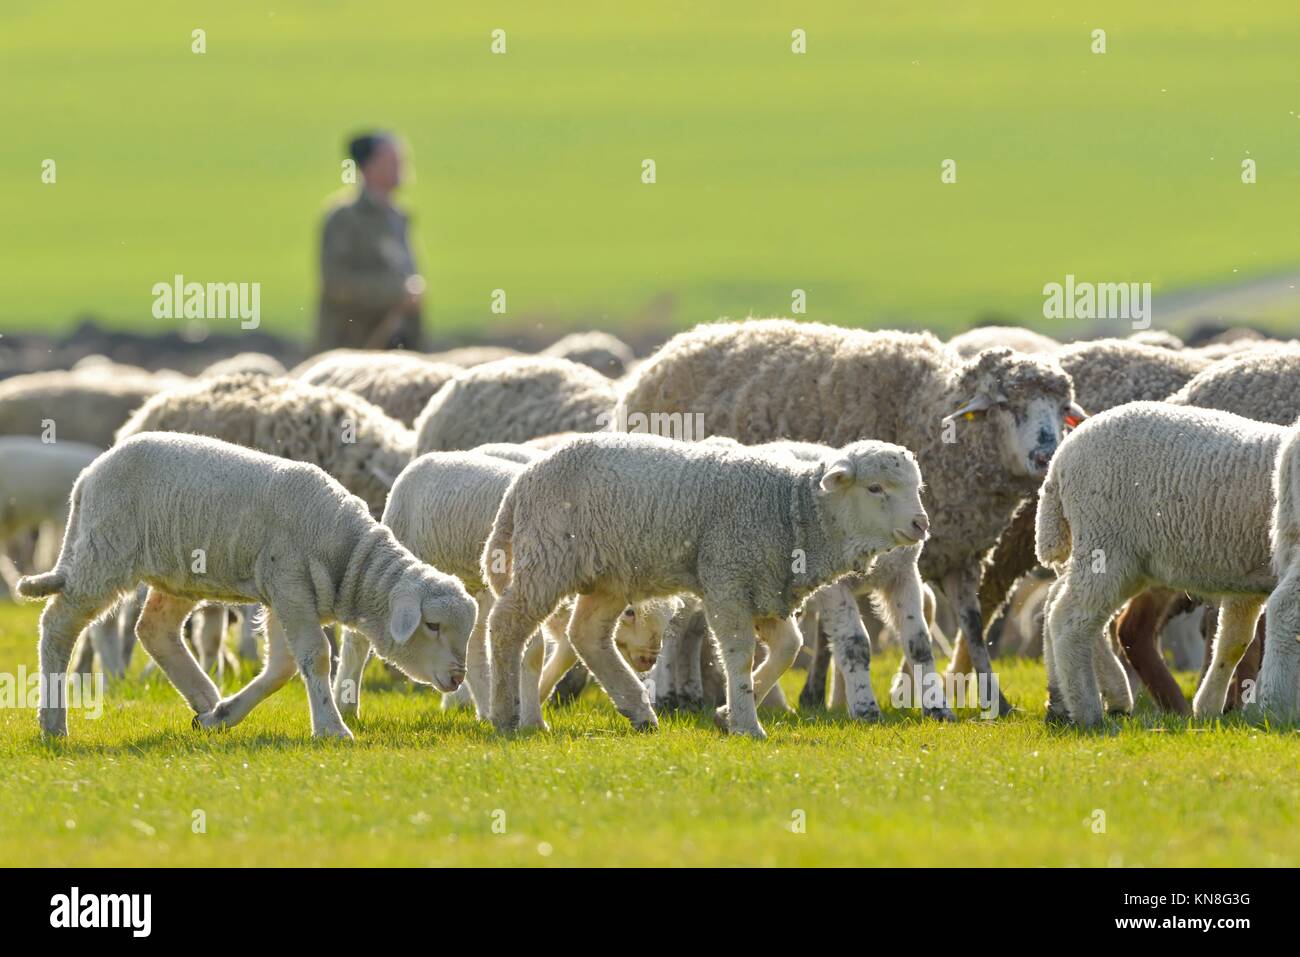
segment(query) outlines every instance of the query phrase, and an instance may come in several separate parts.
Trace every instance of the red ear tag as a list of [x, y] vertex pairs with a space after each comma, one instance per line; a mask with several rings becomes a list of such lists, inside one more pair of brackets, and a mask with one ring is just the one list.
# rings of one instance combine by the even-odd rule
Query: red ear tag
[[1082, 419], [1073, 415], [1066, 415], [1064, 418], [1064, 424], [1071, 428], [1077, 428], [1081, 423]]

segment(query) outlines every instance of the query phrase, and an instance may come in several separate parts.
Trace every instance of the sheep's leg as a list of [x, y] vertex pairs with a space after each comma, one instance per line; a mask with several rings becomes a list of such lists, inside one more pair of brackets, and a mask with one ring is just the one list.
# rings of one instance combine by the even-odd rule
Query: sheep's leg
[[649, 703], [648, 691], [631, 667], [618, 651], [613, 639], [613, 633], [626, 604], [621, 598], [595, 592], [578, 597], [569, 626], [569, 638], [575, 652], [610, 697], [618, 711], [631, 721], [635, 729], [649, 731], [658, 729], [658, 720]]
[[1267, 624], [1265, 615], [1261, 616], [1257, 621], [1254, 636], [1240, 658], [1229, 684], [1229, 688], [1225, 705], [1225, 711], [1240, 710], [1250, 702], [1254, 697], [1250, 689], [1257, 687]]
[[224, 661], [222, 655], [222, 645], [228, 625], [227, 612], [224, 605], [209, 605], [200, 609], [193, 614], [191, 622], [194, 644], [198, 654], [199, 665], [208, 674], [215, 674], [218, 684], [222, 680], [224, 669]]
[[870, 677], [871, 648], [870, 639], [852, 591], [843, 582], [826, 587], [821, 593], [819, 602], [821, 626], [831, 650], [837, 679], [842, 680], [844, 703], [851, 718], [867, 721], [878, 721], [882, 714], [872, 687]]
[[494, 727], [501, 733], [517, 730], [520, 715], [519, 676], [526, 641], [552, 612], [561, 596], [529, 594], [512, 582], [496, 599], [491, 611], [488, 624], [488, 646], [490, 657], [490, 696], [489, 713]]
[[346, 719], [358, 717], [360, 709], [360, 697], [363, 673], [373, 650], [365, 636], [355, 630], [344, 628], [338, 667], [333, 680], [333, 694], [341, 715]]
[[73, 597], [65, 592], [51, 597], [42, 614], [40, 622], [39, 661], [42, 678], [39, 689], [38, 714], [41, 733], [47, 736], [62, 737], [67, 735], [67, 671], [70, 657], [77, 638], [107, 603], [90, 598]]
[[[690, 610], [685, 608], [676, 614], [665, 631], [661, 651], [646, 679], [647, 688], [652, 690], [652, 706], [658, 711], [676, 711], [685, 707], [683, 692], [687, 681], [686, 675], [690, 666], [686, 637], [690, 619]], [[698, 650], [696, 656], [696, 666], [698, 669]]]
[[902, 648], [907, 676], [920, 691], [920, 700], [912, 704], [921, 707], [923, 716], [949, 721], [954, 717], [943, 698], [941, 677], [935, 667], [930, 627], [934, 614], [933, 597], [929, 602], [914, 558], [890, 560], [892, 555], [878, 564], [870, 579], [872, 585], [873, 605], [884, 624], [897, 634]]
[[578, 658], [567, 636], [561, 614], [557, 612], [548, 618], [543, 627], [553, 640], [551, 651], [546, 658], [540, 679], [539, 697], [542, 702], [549, 700], [556, 686], [577, 662]]
[[968, 646], [969, 661], [978, 677], [980, 711], [990, 711], [993, 705], [992, 692], [997, 693], [997, 714], [1004, 717], [1013, 709], [1003, 695], [992, 668], [989, 653], [984, 638], [978, 593], [979, 578], [978, 568], [964, 567], [944, 576], [942, 590], [958, 614], [959, 630], [953, 660], [949, 667], [949, 674], [970, 674], [970, 667], [962, 663], [962, 644]]
[[683, 610], [680, 622], [680, 654], [679, 661], [684, 673], [679, 673], [677, 679], [677, 697], [678, 707], [685, 710], [699, 710], [705, 706], [705, 696], [702, 663], [703, 656], [706, 651], [707, 627], [693, 627], [693, 620], [700, 612], [695, 602], [691, 600]]
[[1071, 565], [1059, 586], [1050, 610], [1049, 627], [1053, 664], [1070, 717], [1078, 724], [1088, 727], [1100, 724], [1103, 716], [1094, 655], [1097, 644], [1104, 635], [1107, 624], [1114, 612], [1131, 593], [1114, 572], [1110, 575], [1093, 574], [1077, 565]]
[[124, 677], [125, 667], [122, 661], [121, 650], [116, 634], [116, 619], [111, 609], [107, 615], [92, 623], [87, 630], [87, 643], [98, 656], [102, 670], [110, 677], [119, 678]]
[[720, 722], [724, 720], [729, 733], [740, 734], [762, 740], [767, 736], [758, 720], [753, 681], [753, 666], [756, 644], [753, 620], [742, 613], [718, 607], [717, 603], [705, 600], [706, 615], [720, 652], [726, 677], [726, 704], [718, 710], [717, 717]]
[[1183, 715], [1191, 715], [1191, 707], [1160, 653], [1158, 645], [1160, 622], [1167, 620], [1165, 612], [1170, 605], [1178, 600], [1176, 593], [1161, 589], [1145, 592], [1131, 599], [1117, 619], [1118, 637], [1126, 657], [1160, 709]]
[[1047, 596], [1044, 602], [1042, 633], [1043, 659], [1047, 684], [1046, 718], [1048, 722], [1068, 722], [1069, 718], [1062, 691], [1050, 633], [1050, 613], [1064, 583], [1064, 578], [1057, 578], [1049, 587]]
[[488, 656], [487, 625], [493, 602], [492, 594], [486, 590], [475, 595], [478, 611], [474, 627], [469, 637], [466, 655], [466, 679], [454, 694], [443, 696], [443, 708], [473, 706], [479, 720], [487, 720], [491, 692], [490, 681], [490, 668]]
[[191, 600], [178, 597], [150, 588], [136, 626], [136, 633], [140, 642], [196, 714], [206, 714], [216, 706], [221, 697], [219, 690], [208, 675], [203, 671], [185, 646], [181, 633], [182, 625], [193, 609], [195, 603]]
[[95, 648], [88, 629], [82, 633], [74, 648], [74, 659], [72, 665], [72, 672], [88, 676], [93, 675], [94, 667]]
[[825, 706], [827, 683], [831, 660], [831, 647], [823, 635], [820, 623], [820, 616], [811, 599], [805, 607], [799, 623], [804, 644], [810, 649], [810, 660], [804, 686], [800, 694], [799, 702], [801, 707], [820, 708]]
[[545, 656], [545, 643], [541, 634], [536, 632], [526, 643], [520, 674], [520, 727], [545, 730], [549, 730], [543, 718], [539, 689], [541, 673]]
[[1104, 700], [1110, 714], [1128, 714], [1132, 712], [1134, 703], [1132, 691], [1129, 685], [1127, 672], [1115, 653], [1111, 638], [1111, 630], [1115, 625], [1111, 621], [1099, 636], [1093, 652], [1094, 668], [1097, 674]]
[[256, 620], [260, 610], [260, 606], [255, 604], [240, 605], [240, 624], [237, 651], [240, 660], [255, 662], [260, 660], [258, 646]]
[[1210, 665], [1193, 700], [1193, 714], [1198, 718], [1212, 717], [1222, 714], [1229, 683], [1236, 665], [1254, 636], [1255, 626], [1263, 605], [1263, 600], [1257, 596], [1235, 596], [1222, 602]]
[[240, 722], [261, 702], [284, 686], [294, 674], [296, 667], [283, 626], [275, 614], [271, 612], [266, 619], [265, 663], [262, 671], [237, 693], [220, 701], [210, 712], [197, 716], [195, 722], [200, 726], [212, 729], [232, 727]]
[[776, 686], [780, 678], [792, 665], [802, 645], [802, 638], [796, 624], [789, 619], [771, 618], [757, 622], [758, 634], [768, 647], [767, 657], [756, 670], [753, 676], [754, 696], [757, 703], [766, 704], [769, 694]]
[[140, 615], [144, 597], [148, 589], [142, 586], [129, 593], [119, 602], [116, 623], [117, 637], [124, 670], [129, 667], [136, 641], [135, 625]]
[[[342, 719], [333, 696], [330, 681], [332, 660], [331, 645], [317, 620], [305, 615], [292, 617], [280, 622], [289, 648], [306, 688], [310, 711], [313, 737], [352, 739], [352, 734]], [[274, 618], [280, 616], [273, 611]]]
[[1300, 719], [1300, 708], [1297, 700], [1300, 693], [1300, 571], [1294, 570], [1288, 572], [1268, 599], [1266, 617], [1267, 630], [1259, 676], [1258, 705], [1266, 713], [1277, 720], [1288, 722]]
[[843, 668], [835, 662], [832, 645], [832, 661], [828, 676], [829, 682], [829, 689], [827, 705], [827, 710], [833, 712], [847, 710], [847, 700], [846, 685]]

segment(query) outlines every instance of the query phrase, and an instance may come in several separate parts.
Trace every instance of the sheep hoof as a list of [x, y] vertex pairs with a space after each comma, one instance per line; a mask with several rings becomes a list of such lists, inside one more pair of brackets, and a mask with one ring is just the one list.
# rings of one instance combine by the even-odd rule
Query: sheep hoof
[[927, 708], [923, 710], [923, 717], [945, 722], [955, 721], [955, 715], [946, 707], [940, 708]]
[[652, 715], [649, 719], [640, 721], [632, 721], [633, 730], [639, 733], [656, 733], [659, 729], [659, 724], [656, 717]]
[[714, 717], [715, 726], [721, 730], [725, 731], [729, 731], [729, 714], [726, 706], [721, 706], [715, 710]]
[[850, 712], [850, 717], [855, 720], [867, 723], [872, 723], [879, 722], [882, 717], [882, 712], [878, 705], [874, 703], [868, 706], [860, 708], [856, 708]]
[[1071, 722], [1066, 712], [1055, 709], [1049, 705], [1045, 715], [1045, 723], [1049, 725], [1067, 725]]
[[350, 730], [345, 726], [340, 726], [336, 728], [323, 729], [313, 733], [313, 737], [322, 740], [354, 741], [354, 736]]

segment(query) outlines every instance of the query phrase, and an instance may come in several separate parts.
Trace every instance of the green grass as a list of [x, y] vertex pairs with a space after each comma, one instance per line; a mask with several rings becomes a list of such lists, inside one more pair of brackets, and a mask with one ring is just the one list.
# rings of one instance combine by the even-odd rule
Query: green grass
[[[0, 152], [4, 216], [0, 257], [10, 268], [0, 291], [0, 329], [66, 327], [87, 310], [135, 329], [171, 328], [150, 316], [151, 286], [179, 272], [196, 281], [261, 281], [264, 327], [303, 337], [314, 313], [315, 229], [324, 197], [337, 190], [344, 134], [372, 123], [403, 131], [413, 147], [417, 178], [405, 192], [431, 291], [433, 329], [681, 326], [726, 315], [789, 313], [791, 289], [807, 290], [809, 317], [847, 324], [914, 324], [945, 333], [991, 311], [1042, 323], [1042, 286], [1069, 273], [1095, 281], [1152, 281], [1157, 292], [1279, 272], [1300, 262], [1293, 212], [1300, 194], [1300, 96], [1295, 67], [1300, 18], [1293, 0], [1226, 5], [1216, 0], [1189, 0], [1172, 9], [1122, 0], [996, 3], [721, 2], [610, 3], [454, 5], [392, 0], [171, 5], [55, 0], [0, 11], [0, 83], [7, 117]], [[488, 312], [494, 288], [508, 291], [508, 316]], [[489, 32], [507, 30], [508, 54], [489, 54]], [[1240, 162], [1258, 160], [1259, 183], [1241, 185]], [[940, 162], [958, 161], [957, 185], [939, 183]], [[1108, 53], [1090, 53], [1090, 31], [1107, 29]], [[191, 30], [207, 29], [207, 53], [190, 53]], [[790, 53], [794, 27], [808, 31], [807, 54]], [[658, 183], [640, 183], [642, 159], [656, 159]], [[57, 184], [40, 183], [41, 161], [57, 161]]]
[[[1206, 725], [1156, 717], [1145, 700], [1137, 716], [1100, 735], [1050, 729], [1042, 722], [1043, 674], [1038, 663], [1001, 663], [1003, 685], [1023, 713], [1006, 720], [938, 725], [891, 713], [875, 727], [823, 716], [769, 718], [767, 743], [724, 738], [703, 718], [667, 717], [659, 735], [635, 735], [600, 694], [591, 690], [575, 707], [549, 709], [552, 732], [502, 741], [465, 714], [439, 712], [434, 694], [394, 688], [379, 669], [371, 671], [352, 745], [312, 743], [302, 688], [296, 681], [230, 732], [214, 735], [190, 730], [188, 709], [164, 680], [135, 677], [109, 689], [102, 719], [72, 715], [69, 740], [48, 746], [38, 739], [33, 711], [0, 710], [0, 861], [14, 865], [1024, 865], [1141, 866], [1240, 865], [1296, 866], [1300, 859], [1295, 731], [1254, 729], [1235, 719]], [[35, 667], [35, 609], [0, 607], [0, 663]], [[196, 809], [206, 814], [206, 833], [191, 832]], [[806, 814], [806, 832], [790, 830], [795, 810]], [[492, 831], [496, 810], [505, 811], [505, 834]], [[1096, 810], [1105, 812], [1105, 834], [1091, 829]], [[896, 662], [885, 658], [875, 670], [882, 681]]]

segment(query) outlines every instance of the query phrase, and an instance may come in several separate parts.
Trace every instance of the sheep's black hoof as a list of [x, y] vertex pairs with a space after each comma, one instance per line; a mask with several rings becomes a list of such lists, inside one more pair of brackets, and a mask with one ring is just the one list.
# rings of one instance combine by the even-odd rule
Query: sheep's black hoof
[[943, 722], [951, 722], [956, 720], [955, 715], [948, 708], [928, 708], [923, 711], [923, 717]]
[[204, 726], [200, 722], [200, 714], [196, 711], [191, 722], [191, 726], [192, 730], [203, 730]]
[[716, 727], [723, 731], [729, 731], [729, 714], [726, 705], [716, 709], [714, 713], [714, 722]]
[[1045, 715], [1045, 723], [1049, 725], [1058, 726], [1065, 726], [1070, 724], [1069, 716], [1065, 712], [1059, 711], [1049, 707]]

